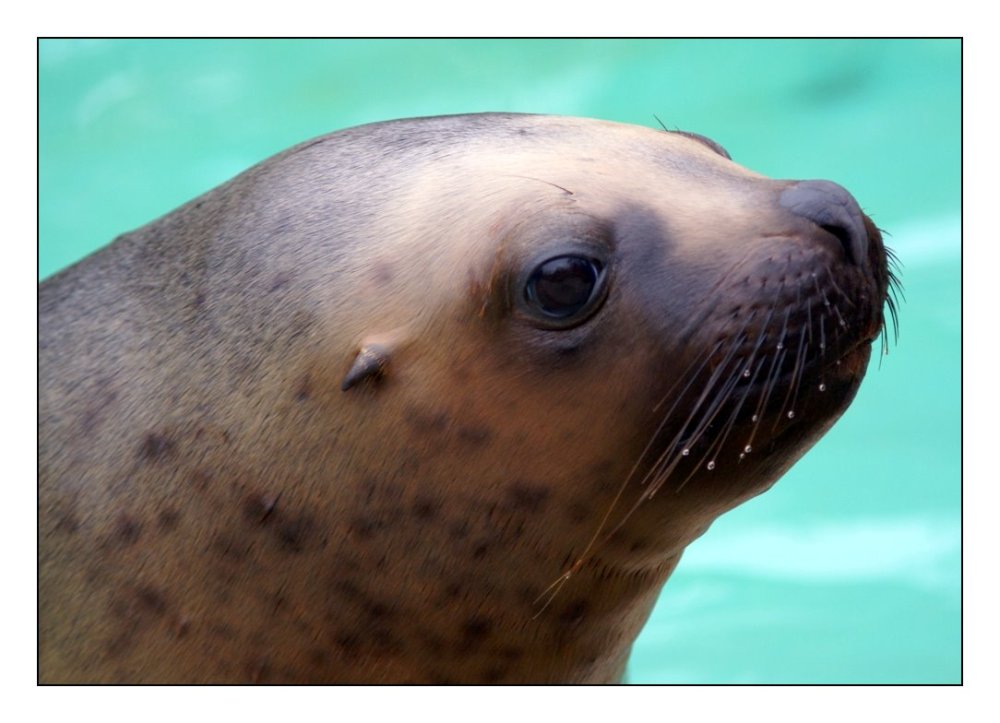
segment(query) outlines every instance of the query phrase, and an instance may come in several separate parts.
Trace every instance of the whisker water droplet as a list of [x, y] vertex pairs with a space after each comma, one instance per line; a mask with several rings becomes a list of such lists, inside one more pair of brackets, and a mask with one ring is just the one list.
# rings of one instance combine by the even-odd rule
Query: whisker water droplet
[[820, 383], [818, 387], [819, 391], [821, 392], [826, 391], [826, 387], [827, 388], [825, 383]]
[[708, 470], [712, 470], [715, 468], [716, 464], [714, 460], [713, 461], [709, 461], [706, 466]]
[[750, 453], [752, 450], [752, 446], [748, 444], [744, 448], [744, 453]]
[[787, 414], [787, 417], [790, 419], [794, 418], [795, 415], [794, 411], [790, 410]]

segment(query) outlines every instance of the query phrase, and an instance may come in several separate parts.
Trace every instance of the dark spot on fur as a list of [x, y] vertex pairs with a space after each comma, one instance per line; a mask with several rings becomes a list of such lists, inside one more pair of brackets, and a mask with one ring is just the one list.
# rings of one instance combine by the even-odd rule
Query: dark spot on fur
[[477, 426], [467, 425], [459, 427], [457, 434], [459, 440], [471, 446], [480, 446], [486, 444], [493, 436], [492, 430], [488, 427], [484, 426]]
[[311, 384], [309, 375], [305, 375], [302, 379], [299, 385], [295, 395], [296, 400], [300, 402], [308, 400], [311, 394]]
[[77, 532], [80, 526], [80, 523], [76, 515], [73, 511], [64, 511], [59, 514], [54, 527], [55, 530], [66, 534], [73, 534]]
[[578, 599], [564, 607], [559, 616], [559, 621], [565, 625], [576, 626], [582, 621], [589, 608], [589, 603], [583, 599]]
[[461, 626], [461, 630], [463, 637], [467, 639], [480, 640], [485, 639], [491, 632], [494, 626], [492, 621], [488, 618], [479, 615], [467, 618]]
[[287, 328], [287, 342], [291, 343], [298, 338], [307, 335], [316, 323], [315, 316], [308, 312], [296, 312], [289, 321]]
[[370, 506], [374, 501], [378, 486], [376, 481], [371, 478], [365, 478], [361, 484], [361, 489], [364, 493], [363, 500], [366, 506]]
[[192, 302], [192, 308], [196, 310], [200, 309], [203, 306], [206, 299], [206, 295], [203, 291], [199, 290], [195, 294], [194, 298]]
[[189, 617], [181, 615], [174, 622], [172, 629], [174, 636], [179, 639], [185, 637], [190, 630], [192, 620]]
[[253, 493], [246, 497], [243, 504], [243, 512], [244, 516], [247, 520], [256, 524], [264, 524], [274, 511], [280, 494], [269, 494]]
[[252, 683], [259, 683], [265, 680], [269, 673], [271, 667], [270, 662], [267, 658], [261, 657], [250, 660], [247, 664], [246, 668], [248, 677]]
[[362, 606], [365, 613], [374, 620], [388, 619], [394, 617], [393, 611], [385, 604], [370, 600], [366, 600]]
[[415, 517], [422, 521], [430, 521], [436, 518], [440, 509], [440, 503], [430, 498], [418, 496], [414, 501], [413, 506], [413, 512]]
[[161, 462], [174, 454], [176, 446], [175, 442], [164, 435], [150, 432], [144, 437], [141, 443], [139, 453], [140, 458], [148, 462]]
[[399, 653], [402, 649], [402, 643], [395, 635], [391, 627], [383, 624], [374, 624], [369, 631], [370, 639], [374, 649], [377, 653], [385, 655], [391, 655]]
[[477, 560], [481, 559], [485, 557], [489, 551], [489, 545], [485, 543], [480, 543], [475, 546], [472, 551], [472, 557]]
[[296, 518], [283, 521], [277, 527], [276, 534], [282, 548], [289, 552], [297, 553], [302, 551], [310, 537], [315, 526], [311, 518], [304, 515]]
[[647, 544], [644, 540], [640, 539], [635, 539], [629, 546], [629, 551], [634, 553], [646, 549]]
[[521, 482], [515, 482], [506, 489], [506, 500], [511, 510], [534, 513], [539, 512], [544, 508], [550, 494], [549, 488], [543, 486]]
[[274, 276], [269, 287], [269, 294], [277, 291], [290, 284], [292, 277], [290, 273], [286, 272], [281, 272]]
[[344, 597], [353, 600], [357, 600], [363, 597], [362, 591], [360, 589], [352, 580], [337, 580], [333, 586], [336, 592], [337, 592]]
[[446, 599], [455, 599], [459, 597], [463, 589], [461, 585], [457, 583], [449, 583], [444, 588], [444, 594]]
[[212, 475], [203, 469], [198, 469], [193, 472], [190, 477], [190, 481], [193, 487], [199, 491], [206, 491], [212, 480]]
[[127, 515], [123, 514], [118, 517], [114, 526], [111, 538], [111, 542], [117, 543], [123, 547], [128, 547], [134, 544], [139, 540], [142, 530], [142, 526], [140, 522]]
[[518, 599], [524, 604], [530, 607], [535, 606], [539, 600], [540, 596], [540, 591], [529, 587], [522, 587], [518, 592]]
[[328, 663], [329, 657], [327, 652], [320, 648], [313, 648], [308, 653], [308, 660], [311, 666], [318, 668], [324, 668]]
[[135, 646], [134, 636], [138, 627], [136, 623], [130, 623], [125, 625], [125, 629], [121, 630], [112, 637], [106, 644], [105, 651], [108, 656], [113, 658], [119, 657]]
[[144, 585], [115, 596], [108, 603], [109, 613], [114, 624], [115, 634], [106, 642], [105, 651], [110, 657], [118, 657], [135, 648], [138, 644], [142, 629], [151, 625], [156, 618], [160, 618], [166, 613], [167, 607], [166, 599], [162, 591], [152, 586]]
[[218, 534], [212, 541], [210, 545], [210, 549], [222, 557], [226, 559], [238, 562], [243, 560], [248, 556], [250, 549], [250, 544], [245, 541], [236, 539], [224, 534]]
[[89, 435], [96, 429], [105, 416], [106, 410], [116, 401], [117, 393], [110, 388], [110, 379], [105, 378], [98, 381], [93, 396], [93, 400], [86, 408], [81, 418], [81, 428], [84, 435]]
[[507, 669], [499, 666], [489, 666], [481, 672], [480, 681], [485, 684], [494, 684], [499, 682], [505, 678], [507, 674]]
[[467, 653], [480, 647], [490, 635], [494, 627], [492, 621], [482, 616], [472, 616], [464, 621], [459, 629], [461, 636], [456, 646], [457, 653]]
[[157, 523], [160, 529], [165, 532], [171, 532], [177, 528], [181, 515], [176, 509], [170, 508], [159, 511], [157, 518]]
[[372, 273], [372, 279], [380, 286], [386, 286], [393, 280], [394, 274], [392, 266], [385, 262], [378, 262], [374, 267]]
[[511, 646], [503, 646], [496, 651], [496, 655], [506, 661], [511, 663], [522, 658], [525, 650]]
[[166, 611], [167, 605], [165, 598], [162, 592], [156, 588], [151, 586], [142, 586], [136, 592], [136, 598], [144, 611], [147, 611], [158, 617], [163, 615]]
[[373, 538], [386, 527], [386, 524], [378, 519], [358, 516], [353, 519], [349, 524], [349, 533], [356, 539], [360, 541], [367, 541]]
[[574, 523], [581, 523], [587, 520], [591, 515], [591, 511], [589, 507], [583, 504], [574, 502], [569, 504], [566, 509], [567, 518]]
[[335, 636], [334, 641], [336, 645], [348, 659], [355, 659], [359, 656], [362, 649], [362, 641], [359, 635], [353, 632], [343, 632]]
[[468, 537], [469, 531], [468, 523], [464, 520], [456, 522], [449, 525], [448, 532], [450, 538], [454, 540], [462, 540]]

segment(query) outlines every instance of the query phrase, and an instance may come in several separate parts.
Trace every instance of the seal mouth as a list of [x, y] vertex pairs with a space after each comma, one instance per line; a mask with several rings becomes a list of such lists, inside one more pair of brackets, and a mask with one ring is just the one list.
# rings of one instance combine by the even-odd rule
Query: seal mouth
[[651, 498], [665, 483], [678, 492], [701, 470], [712, 471], [734, 465], [795, 459], [849, 406], [866, 372], [874, 343], [881, 335], [883, 352], [887, 352], [890, 321], [894, 338], [897, 330], [895, 256], [883, 246], [879, 230], [864, 216], [868, 232], [867, 263], [830, 255], [829, 244], [807, 245], [800, 239], [781, 239], [768, 249], [755, 271], [733, 274], [719, 298], [734, 299], [728, 307], [714, 307], [688, 340], [688, 348], [703, 351], [690, 354], [690, 367], [654, 410], [661, 418], [656, 433], [643, 453], [646, 469], [642, 499]]

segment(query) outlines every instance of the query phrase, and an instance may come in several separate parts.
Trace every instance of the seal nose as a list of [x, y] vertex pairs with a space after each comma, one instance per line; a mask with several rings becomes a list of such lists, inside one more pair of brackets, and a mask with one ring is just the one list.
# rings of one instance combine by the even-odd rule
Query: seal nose
[[868, 257], [868, 236], [860, 207], [852, 195], [840, 185], [827, 180], [810, 180], [798, 182], [785, 189], [780, 195], [779, 204], [793, 213], [814, 223], [839, 239], [849, 262], [858, 265], [866, 264]]

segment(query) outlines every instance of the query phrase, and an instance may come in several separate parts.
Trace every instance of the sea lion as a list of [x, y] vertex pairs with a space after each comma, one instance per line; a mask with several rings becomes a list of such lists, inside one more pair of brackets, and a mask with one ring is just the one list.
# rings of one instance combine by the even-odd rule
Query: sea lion
[[630, 648], [681, 553], [719, 515], [771, 486], [835, 421], [855, 395], [884, 318], [891, 278], [880, 233], [846, 190], [830, 182], [771, 180], [740, 167], [716, 144], [698, 135], [566, 117], [488, 114], [404, 120], [345, 130], [296, 146], [115, 242], [40, 285], [39, 651], [42, 682], [611, 682], [621, 678]]

